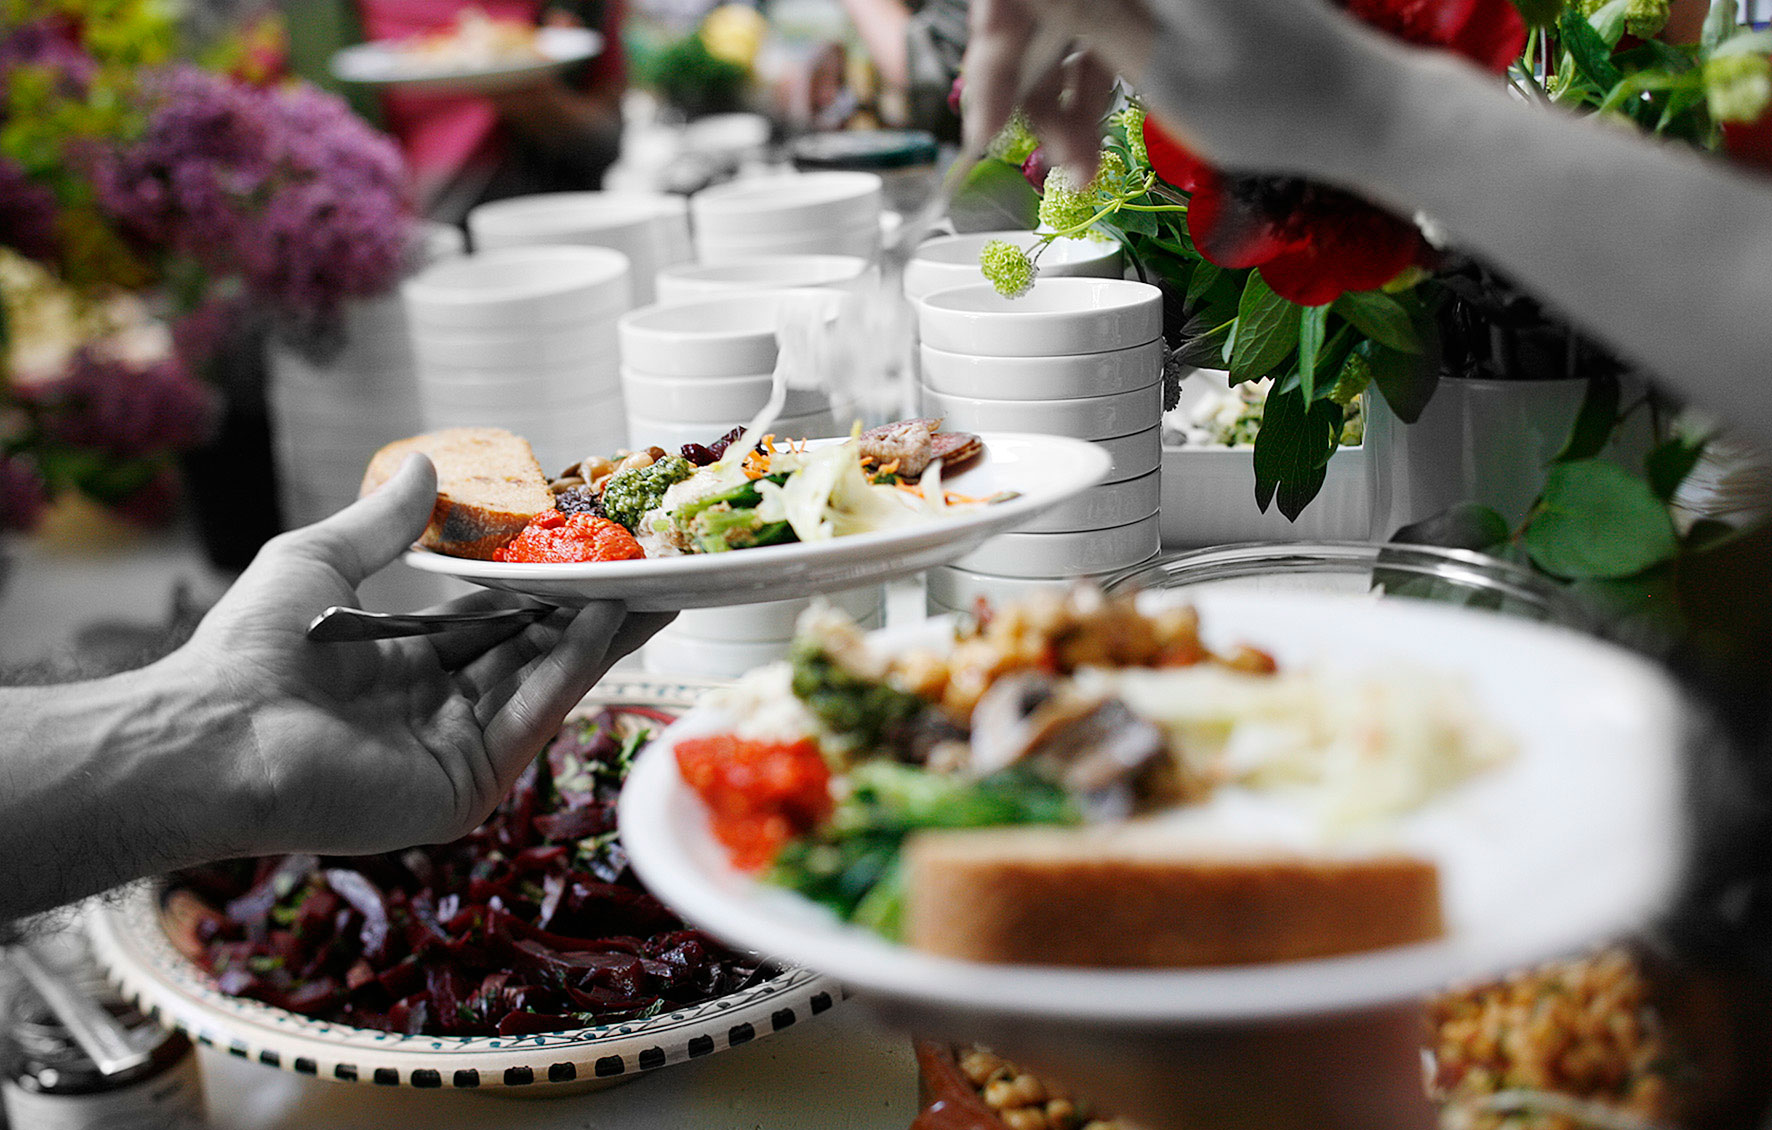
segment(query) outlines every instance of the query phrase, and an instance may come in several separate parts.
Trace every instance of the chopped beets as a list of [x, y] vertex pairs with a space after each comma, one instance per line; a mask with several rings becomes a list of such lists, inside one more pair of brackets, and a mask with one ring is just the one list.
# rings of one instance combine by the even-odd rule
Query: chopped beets
[[698, 443], [688, 443], [681, 446], [680, 455], [691, 464], [699, 467], [710, 465], [717, 461], [717, 457], [708, 447]]
[[743, 433], [743, 427], [733, 429], [707, 447], [709, 454], [713, 457], [712, 461], [717, 461], [722, 458], [730, 445], [738, 440]]
[[412, 1034], [453, 1035], [529, 1035], [631, 1019], [732, 991], [759, 976], [760, 964], [691, 929], [637, 884], [614, 837], [614, 811], [633, 734], [673, 720], [657, 711], [635, 707], [568, 724], [524, 772], [510, 795], [481, 827], [454, 843], [354, 859], [292, 856], [220, 864], [181, 874], [181, 887], [213, 910], [196, 923], [204, 961], [221, 990], [334, 1022]]

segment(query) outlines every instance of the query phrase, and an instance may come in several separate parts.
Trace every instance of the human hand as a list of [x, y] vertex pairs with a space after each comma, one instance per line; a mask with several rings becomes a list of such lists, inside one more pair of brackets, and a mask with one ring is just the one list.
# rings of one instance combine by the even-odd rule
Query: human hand
[[[239, 847], [254, 853], [297, 850], [353, 855], [453, 839], [481, 822], [559, 725], [564, 715], [615, 661], [635, 649], [671, 618], [663, 614], [627, 614], [618, 602], [594, 602], [580, 611], [563, 610], [522, 629], [501, 625], [376, 643], [318, 644], [304, 638], [308, 622], [330, 604], [356, 604], [356, 584], [397, 557], [420, 535], [435, 503], [435, 474], [428, 460], [415, 456], [381, 489], [321, 523], [274, 538], [170, 661], [237, 719], [238, 742], [228, 742], [256, 787], [255, 820]], [[518, 598], [486, 591], [451, 601], [434, 611], [508, 607]]]
[[[1247, 171], [1312, 172], [1348, 130], [1372, 128], [1384, 103], [1369, 91], [1387, 75], [1385, 53], [1397, 48], [1316, 0], [972, 0], [971, 37], [965, 61], [967, 135], [991, 136], [1021, 102], [1055, 163], [1092, 171], [1100, 145], [1100, 122], [1116, 75], [1129, 81], [1165, 125], [1195, 152], [1221, 166]], [[1072, 57], [1022, 99], [1017, 98], [1021, 70], [1031, 42], [1055, 27], [1068, 32], [1085, 53]]]

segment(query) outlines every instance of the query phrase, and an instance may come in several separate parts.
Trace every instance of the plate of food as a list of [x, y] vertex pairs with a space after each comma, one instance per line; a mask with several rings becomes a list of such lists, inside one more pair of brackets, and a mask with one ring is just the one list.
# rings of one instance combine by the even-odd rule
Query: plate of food
[[636, 749], [712, 684], [647, 676], [604, 679], [483, 826], [455, 843], [361, 858], [289, 856], [195, 868], [97, 905], [87, 921], [96, 957], [125, 994], [150, 1016], [201, 1043], [283, 1070], [335, 1080], [420, 1087], [542, 1092], [602, 1086], [767, 1036], [830, 1009], [843, 993], [832, 980], [721, 944], [687, 925], [636, 881], [614, 834], [613, 805]]
[[334, 76], [345, 83], [401, 88], [437, 93], [486, 93], [520, 86], [596, 56], [603, 48], [602, 36], [583, 27], [537, 26], [520, 21], [496, 18], [470, 7], [440, 29], [405, 39], [369, 42], [346, 47], [333, 55], [330, 66]]
[[754, 447], [685, 445], [686, 456], [653, 449], [612, 459], [594, 455], [550, 483], [524, 441], [498, 429], [453, 429], [390, 444], [370, 464], [365, 490], [388, 478], [412, 450], [428, 453], [439, 470], [439, 502], [419, 547], [404, 558], [413, 567], [571, 607], [596, 599], [622, 599], [632, 611], [666, 611], [792, 599], [900, 577], [954, 561], [990, 538], [1034, 519], [1107, 476], [1110, 457], [1095, 444], [1066, 437], [1009, 433], [966, 434], [939, 431], [939, 420], [910, 420], [835, 439], [797, 440], [769, 437]]
[[862, 635], [833, 614], [805, 620], [791, 659], [709, 695], [642, 754], [619, 811], [623, 839], [641, 876], [708, 931], [741, 945], [768, 939], [774, 951], [931, 1026], [959, 1015], [1110, 1025], [1200, 1026], [1384, 1007], [1589, 944], [1645, 922], [1669, 898], [1683, 859], [1680, 766], [1687, 716], [1679, 693], [1660, 671], [1631, 653], [1571, 632], [1472, 610], [1316, 594], [1202, 593], [1194, 606], [1078, 589], [912, 635]]

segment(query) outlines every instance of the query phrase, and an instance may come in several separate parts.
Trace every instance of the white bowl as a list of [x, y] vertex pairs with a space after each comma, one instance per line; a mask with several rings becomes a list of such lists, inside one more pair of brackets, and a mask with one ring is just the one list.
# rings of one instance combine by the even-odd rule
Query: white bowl
[[1164, 548], [1178, 549], [1244, 542], [1365, 541], [1388, 532], [1373, 530], [1373, 465], [1365, 448], [1343, 447], [1328, 461], [1323, 488], [1295, 521], [1289, 520], [1272, 504], [1265, 514], [1256, 509], [1252, 447], [1165, 446], [1162, 451], [1163, 503], [1161, 529]]
[[[734, 417], [712, 422], [685, 422], [650, 418], [629, 412], [627, 418], [628, 432], [635, 444], [660, 446], [672, 452], [689, 443], [710, 444], [733, 429], [748, 424], [749, 417]], [[854, 414], [853, 405], [841, 404], [831, 410], [799, 416], [778, 418], [768, 431], [785, 439], [822, 438], [848, 433]]]
[[850, 289], [860, 284], [869, 271], [869, 262], [862, 257], [831, 255], [773, 255], [726, 263], [680, 263], [662, 269], [656, 276], [656, 295], [659, 302], [681, 302], [735, 291], [814, 287], [840, 287]]
[[878, 254], [882, 238], [877, 225], [871, 223], [832, 229], [813, 228], [800, 233], [749, 237], [725, 237], [697, 232], [695, 244], [697, 258], [704, 263], [721, 264], [740, 262], [764, 256], [812, 254], [872, 258]]
[[775, 329], [779, 310], [787, 303], [816, 303], [827, 319], [836, 318], [842, 297], [834, 292], [809, 289], [739, 292], [676, 305], [655, 305], [625, 314], [617, 323], [622, 364], [638, 371], [664, 376], [744, 376], [773, 371], [777, 351]]
[[630, 257], [635, 305], [653, 302], [655, 275], [660, 268], [684, 260], [691, 255], [686, 202], [680, 197], [661, 194], [589, 192], [559, 192], [512, 198], [480, 205], [469, 212], [465, 220], [477, 249], [533, 245], [588, 245], [612, 248]]
[[1092, 487], [1034, 521], [1019, 528], [1019, 532], [1067, 532], [1097, 530], [1125, 525], [1159, 513], [1162, 500], [1162, 473], [1158, 470], [1133, 479]]
[[817, 599], [831, 603], [862, 625], [877, 626], [884, 620], [885, 596], [883, 586], [871, 585], [860, 588], [827, 593], [820, 596], [712, 609], [684, 610], [665, 630], [672, 638], [761, 642], [791, 640], [800, 616]]
[[1160, 339], [1126, 349], [1062, 356], [1036, 357], [996, 357], [954, 353], [923, 344], [920, 349], [920, 367], [924, 386], [936, 392], [958, 396], [1034, 401], [1110, 395], [1145, 388], [1161, 380], [1165, 345]]
[[997, 536], [954, 563], [957, 568], [974, 572], [1029, 578], [1064, 578], [1115, 571], [1143, 562], [1160, 551], [1159, 517], [1155, 514], [1123, 526], [1075, 532], [1031, 533], [1016, 531]]
[[920, 337], [925, 344], [955, 353], [1007, 357], [1035, 357], [1103, 352], [1141, 345], [1159, 338], [1162, 325], [1161, 290], [1145, 283], [1117, 279], [1053, 278], [1038, 280], [1025, 296], [1011, 299], [998, 294], [989, 284], [968, 285], [927, 294], [917, 302]]
[[1139, 390], [1109, 395], [1073, 399], [1033, 400], [990, 399], [949, 395], [923, 388], [923, 415], [943, 418], [949, 430], [976, 431], [1015, 431], [1065, 435], [1089, 440], [1123, 436], [1160, 426], [1163, 410], [1163, 389], [1160, 382]]
[[453, 385], [421, 379], [419, 397], [426, 411], [448, 410], [514, 410], [532, 413], [571, 409], [602, 404], [620, 405], [624, 397], [619, 382], [573, 371], [526, 378], [516, 377], [500, 382]]
[[1020, 600], [1036, 592], [1063, 588], [1077, 580], [1100, 581], [1121, 571], [1117, 569], [1097, 574], [1074, 574], [1067, 578], [1027, 578], [977, 572], [953, 566], [943, 566], [929, 569], [925, 575], [927, 599], [949, 611], [969, 612], [977, 598], [983, 597], [996, 606]]
[[1092, 441], [1109, 452], [1112, 464], [1106, 483], [1116, 483], [1143, 476], [1160, 467], [1163, 453], [1160, 427], [1128, 435]]
[[413, 355], [421, 366], [450, 369], [508, 369], [594, 362], [615, 365], [618, 351], [613, 314], [608, 319], [580, 324], [566, 324], [525, 334], [492, 332], [449, 334], [434, 330], [412, 337]]
[[446, 329], [532, 327], [586, 319], [588, 313], [631, 304], [630, 264], [622, 253], [601, 247], [513, 247], [445, 260], [429, 267], [402, 284], [402, 296], [409, 316], [415, 324], [440, 326]]
[[[1040, 234], [1023, 230], [1007, 230], [938, 237], [920, 244], [904, 268], [903, 291], [912, 301], [940, 290], [984, 282], [978, 259], [985, 244], [998, 240], [1029, 250], [1042, 240]], [[1057, 238], [1042, 251], [1037, 262], [1040, 277], [1086, 277], [1121, 278], [1123, 274], [1121, 245], [1115, 240]]]
[[[644, 417], [689, 423], [730, 418], [748, 419], [768, 402], [774, 380], [770, 374], [737, 377], [689, 378], [659, 376], [622, 367], [621, 382], [628, 410]], [[784, 403], [783, 414], [794, 417], [831, 410], [831, 394], [823, 389], [788, 389]]]
[[877, 175], [862, 172], [822, 171], [740, 179], [706, 189], [690, 198], [690, 207], [698, 239], [706, 233], [798, 233], [812, 228], [833, 229], [855, 225], [862, 221], [876, 225], [883, 203], [883, 181]]
[[640, 657], [642, 669], [651, 673], [676, 677], [737, 678], [756, 668], [786, 658], [792, 640], [745, 641], [713, 640], [678, 637], [662, 631], [650, 639], [641, 649]]

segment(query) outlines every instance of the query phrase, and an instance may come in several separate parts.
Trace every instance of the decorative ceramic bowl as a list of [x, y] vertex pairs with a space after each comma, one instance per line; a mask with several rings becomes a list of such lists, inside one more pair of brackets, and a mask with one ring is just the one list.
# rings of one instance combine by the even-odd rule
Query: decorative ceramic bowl
[[[644, 1019], [575, 1030], [522, 1036], [452, 1037], [388, 1033], [318, 1020], [218, 991], [212, 978], [180, 953], [162, 926], [159, 883], [140, 884], [120, 899], [96, 905], [86, 922], [96, 957], [125, 996], [151, 1018], [187, 1033], [195, 1042], [286, 1071], [337, 1080], [393, 1086], [551, 1092], [607, 1086], [663, 1066], [709, 1055], [762, 1038], [825, 1012], [844, 995], [837, 983], [810, 972], [790, 968], [739, 992]], [[622, 704], [678, 711], [688, 708], [712, 684], [694, 679], [631, 676], [605, 678], [580, 709]]]

